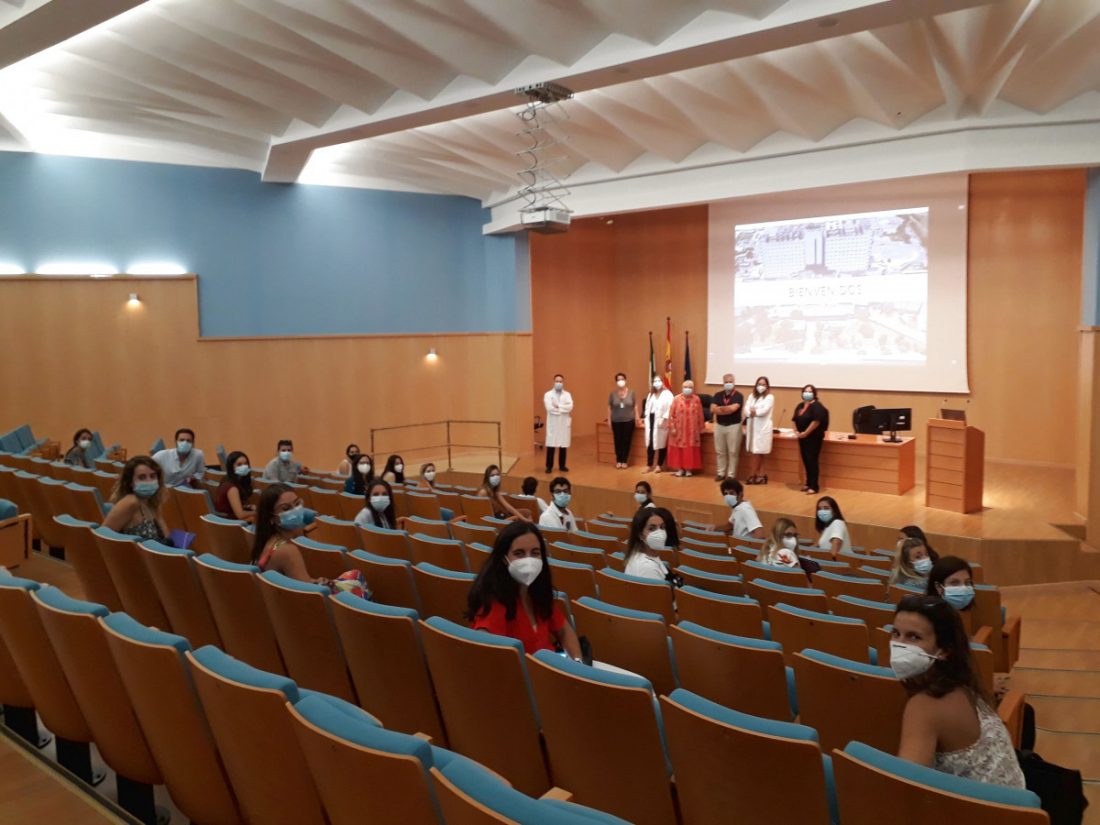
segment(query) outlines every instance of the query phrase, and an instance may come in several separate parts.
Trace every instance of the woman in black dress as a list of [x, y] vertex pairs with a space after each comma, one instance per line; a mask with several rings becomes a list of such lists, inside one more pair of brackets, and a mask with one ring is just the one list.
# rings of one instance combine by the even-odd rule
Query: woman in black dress
[[822, 446], [829, 423], [829, 411], [819, 402], [817, 389], [810, 383], [802, 388], [802, 401], [796, 408], [793, 420], [799, 441], [800, 452], [807, 480], [801, 490], [811, 495], [816, 495], [819, 490], [819, 459]]

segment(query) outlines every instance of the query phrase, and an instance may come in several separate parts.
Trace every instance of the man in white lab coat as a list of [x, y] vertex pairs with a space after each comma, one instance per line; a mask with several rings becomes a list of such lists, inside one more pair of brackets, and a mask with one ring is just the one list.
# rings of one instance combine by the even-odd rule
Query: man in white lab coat
[[547, 420], [545, 431], [546, 473], [552, 473], [555, 451], [558, 451], [558, 468], [560, 472], [569, 472], [566, 463], [567, 450], [571, 442], [571, 412], [573, 408], [573, 400], [571, 395], [564, 387], [564, 377], [558, 373], [554, 378], [553, 388], [545, 393], [544, 398]]

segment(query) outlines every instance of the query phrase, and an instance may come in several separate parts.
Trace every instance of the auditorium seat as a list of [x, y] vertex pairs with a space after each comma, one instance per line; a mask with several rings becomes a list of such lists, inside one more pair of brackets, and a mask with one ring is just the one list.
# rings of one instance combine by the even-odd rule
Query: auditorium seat
[[690, 622], [683, 622], [668, 629], [674, 650], [681, 687], [722, 705], [742, 712], [777, 720], [789, 721], [797, 715], [797, 702], [792, 668], [785, 666], [782, 646], [776, 642], [724, 633]]
[[294, 682], [284, 677], [258, 670], [229, 656], [218, 649], [209, 646], [185, 653], [206, 716], [245, 821], [252, 823], [294, 823], [298, 825], [326, 825], [322, 804], [285, 705], [299, 700], [301, 694]]
[[43, 748], [51, 741], [51, 737], [40, 732], [34, 705], [34, 700], [29, 689], [20, 674], [13, 658], [3, 638], [3, 628], [0, 624], [0, 707], [3, 713], [3, 724], [10, 731], [18, 735], [34, 748]]
[[481, 568], [491, 555], [493, 551], [492, 546], [477, 542], [467, 542], [465, 545], [467, 555], [471, 568], [471, 572], [476, 573], [480, 572]]
[[742, 596], [732, 596], [716, 593], [685, 584], [677, 593], [677, 608], [680, 622], [689, 621], [731, 635], [765, 639], [763, 609], [758, 601]]
[[671, 770], [666, 753], [661, 718], [651, 684], [643, 677], [593, 668], [544, 649], [528, 657], [531, 682], [542, 723], [542, 730], [555, 784], [574, 795], [572, 800], [618, 816], [638, 825], [674, 825], [677, 821], [671, 786]]
[[499, 777], [473, 761], [452, 753], [446, 762], [439, 761], [439, 753], [435, 750], [436, 763], [431, 770], [433, 783], [444, 821], [456, 825], [496, 825], [503, 823], [522, 825], [533, 823], [540, 825], [628, 825], [625, 821], [609, 814], [556, 798], [553, 791], [536, 800], [510, 787]]
[[710, 525], [704, 525], [698, 522], [693, 522], [683, 521], [679, 531], [681, 539], [689, 538], [698, 541], [719, 544], [723, 544], [728, 546], [729, 538], [725, 533], [717, 532], [710, 528]]
[[342, 516], [336, 517], [322, 514], [317, 517], [314, 528], [309, 535], [313, 540], [327, 544], [334, 545], [349, 550], [361, 547], [358, 529], [352, 520], [344, 520]]
[[364, 527], [356, 525], [359, 543], [363, 550], [376, 555], [389, 557], [406, 561], [411, 560], [407, 541], [407, 533], [403, 530], [395, 530], [371, 526]]
[[757, 578], [752, 578], [746, 582], [746, 589], [747, 595], [758, 600], [766, 612], [770, 606], [781, 602], [804, 609], [823, 613], [828, 611], [828, 600], [824, 590], [802, 586], [789, 586]]
[[[749, 547], [741, 544], [731, 546], [731, 555], [741, 563], [748, 561], [756, 561], [760, 554], [759, 548]], [[743, 542], [743, 539], [736, 539], [740, 542]]]
[[222, 645], [207, 598], [196, 574], [192, 560], [195, 554], [189, 550], [181, 550], [153, 541], [146, 541], [141, 544], [143, 558], [173, 632], [186, 638], [194, 648], [209, 644], [218, 646]]
[[244, 825], [197, 695], [183, 654], [192, 648], [184, 637], [145, 627], [124, 613], [113, 613], [99, 620], [113, 660], [121, 676], [148, 745], [162, 773], [173, 802], [191, 821], [215, 825]]
[[614, 537], [617, 541], [624, 542], [628, 539], [631, 525], [618, 522], [605, 521], [598, 519], [591, 519], [587, 521], [586, 526], [592, 533]]
[[869, 600], [847, 595], [830, 596], [829, 601], [831, 612], [837, 615], [860, 619], [864, 622], [869, 629], [881, 627], [892, 623], [895, 612], [895, 605], [890, 602]]
[[312, 578], [326, 578], [335, 579], [349, 569], [345, 554], [345, 547], [321, 542], [301, 535], [291, 541], [299, 550], [306, 568]]
[[470, 629], [435, 615], [421, 622], [424, 648], [450, 747], [502, 775], [524, 794], [541, 795], [551, 784], [543, 757], [539, 734], [540, 722], [533, 700], [522, 643], [517, 640]]
[[119, 475], [117, 472], [113, 472], [101, 469], [96, 469], [91, 475], [88, 482], [99, 490], [102, 500], [105, 502], [109, 501], [111, 496], [118, 481]]
[[[693, 566], [696, 559], [681, 555], [681, 565], [674, 571], [683, 578], [684, 586], [690, 586], [713, 593], [740, 597], [745, 595], [745, 588], [742, 576], [716, 572], [700, 569]], [[693, 563], [689, 566], [685, 563], [689, 561]]]
[[[666, 581], [633, 576], [610, 569], [604, 569], [595, 574], [599, 588], [601, 601], [639, 611], [659, 613], [668, 625], [675, 621], [672, 586]], [[574, 598], [587, 594], [570, 595]]]
[[996, 672], [1008, 672], [1018, 659], [1020, 643], [1020, 617], [1007, 617], [1006, 612], [1002, 607], [1000, 592], [995, 586], [976, 584], [972, 609], [963, 612], [964, 618], [970, 613], [972, 632], [983, 626], [991, 627], [992, 632], [989, 638], [989, 645], [993, 651]]
[[547, 534], [547, 554], [553, 558], [591, 566], [597, 570], [607, 567], [609, 562], [606, 554], [601, 549], [582, 546], [568, 542], [555, 539], [551, 540]]
[[467, 608], [467, 599], [471, 585], [476, 578], [475, 574], [449, 570], [429, 564], [417, 564], [412, 567], [413, 578], [422, 608], [421, 615], [427, 617], [438, 616], [460, 624], [467, 624], [464, 614]]
[[433, 520], [413, 516], [404, 518], [403, 529], [410, 535], [418, 533], [431, 537], [446, 540], [452, 539], [449, 523], [441, 520]]
[[413, 577], [411, 562], [380, 556], [357, 549], [346, 555], [346, 561], [349, 569], [356, 569], [363, 573], [374, 601], [382, 604], [402, 607], [419, 611], [420, 603]]
[[575, 599], [585, 596], [599, 598], [599, 592], [594, 568], [590, 565], [572, 562], [562, 559], [550, 559], [549, 564], [554, 586], [556, 590], [566, 593], [570, 599]]
[[805, 588], [811, 586], [805, 572], [799, 567], [792, 568], [766, 564], [755, 561], [746, 561], [741, 563], [741, 574], [746, 579], [760, 579], [782, 585], [799, 588]]
[[[102, 522], [104, 515], [104, 507], [102, 498], [97, 488], [93, 485], [71, 482], [65, 486], [70, 505], [68, 513], [78, 519], [85, 521]], [[90, 471], [77, 471], [87, 473]]]
[[794, 653], [794, 668], [798, 694], [800, 721], [818, 731], [823, 748], [827, 751], [843, 747], [853, 739], [896, 753], [899, 742], [902, 715], [907, 699], [904, 689], [889, 668], [870, 665], [810, 649]]
[[206, 551], [226, 561], [241, 564], [250, 563], [253, 536], [244, 527], [246, 523], [212, 514], [208, 514], [201, 517], [208, 540]]
[[66, 560], [73, 566], [84, 594], [88, 600], [102, 604], [112, 611], [119, 611], [123, 609], [122, 603], [114, 583], [94, 538], [92, 531], [98, 527], [98, 523], [80, 521], [68, 515], [55, 515], [53, 518], [62, 532], [66, 548]]
[[867, 626], [860, 620], [814, 611], [809, 611], [781, 603], [768, 608], [768, 617], [772, 639], [784, 647], [786, 664], [793, 665], [793, 654], [808, 648], [818, 650], [855, 661], [872, 664], [878, 663]]
[[335, 491], [324, 487], [312, 486], [309, 491], [311, 506], [318, 514], [334, 518], [342, 518], [343, 510], [338, 499], [339, 494]]
[[430, 737], [436, 745], [446, 745], [446, 739], [425, 655], [416, 610], [370, 602], [345, 591], [333, 597], [331, 604], [334, 621], [360, 705], [380, 720], [387, 729], [413, 734], [422, 733]]
[[337, 498], [338, 507], [341, 513], [341, 519], [349, 521], [354, 521], [355, 517], [366, 505], [365, 496], [360, 494], [340, 492]]
[[411, 490], [405, 493], [405, 500], [409, 515], [428, 520], [438, 521], [442, 519], [440, 502], [435, 493], [415, 492]]
[[215, 514], [208, 490], [199, 490], [183, 487], [177, 487], [172, 489], [172, 496], [176, 501], [180, 511], [185, 531], [196, 535], [193, 546], [196, 551], [204, 552], [208, 550], [210, 540], [205, 531], [205, 525], [202, 520], [202, 516]]
[[580, 530], [568, 534], [570, 544], [585, 548], [599, 550], [605, 553], [621, 552], [625, 549], [624, 543], [614, 536], [608, 536]]
[[119, 804], [140, 821], [151, 823], [157, 821], [153, 786], [163, 784], [164, 780], [148, 746], [122, 678], [110, 653], [99, 618], [108, 615], [107, 608], [99, 604], [72, 599], [56, 587], [43, 587], [31, 593], [37, 612], [79, 708], [91, 731], [98, 752], [115, 774]]
[[440, 538], [416, 532], [411, 532], [408, 538], [408, 542], [411, 560], [415, 564], [424, 563], [450, 570], [462, 572], [469, 572], [470, 568], [462, 541], [446, 538]]
[[467, 544], [474, 542], [483, 543], [491, 547], [495, 542], [496, 530], [486, 525], [474, 524], [467, 521], [461, 517], [449, 521], [450, 530], [453, 537]]
[[840, 596], [849, 596], [872, 601], [882, 601], [886, 596], [886, 587], [882, 581], [878, 580], [847, 575], [840, 575], [823, 569], [813, 575], [813, 585], [825, 591], [830, 598]]
[[43, 541], [52, 548], [63, 548], [63, 534], [52, 520], [54, 514], [62, 514], [68, 511], [68, 497], [65, 488], [66, 482], [44, 476], [37, 476], [29, 487], [30, 493], [30, 511]]
[[1039, 797], [1034, 792], [959, 777], [903, 759], [856, 740], [833, 754], [840, 818], [844, 825], [877, 825], [883, 821], [884, 811], [929, 812], [940, 822], [964, 822], [968, 825], [1043, 825], [1051, 820], [1040, 807]]
[[204, 554], [194, 558], [195, 570], [211, 609], [224, 651], [243, 662], [272, 673], [286, 673], [285, 668], [256, 578], [258, 567], [231, 563], [210, 554]]
[[588, 597], [573, 600], [572, 610], [578, 635], [586, 635], [592, 644], [593, 657], [646, 678], [659, 693], [667, 694], [678, 686], [666, 622], [660, 613], [632, 610]]
[[680, 552], [690, 551], [693, 558], [700, 555], [721, 561], [736, 563], [728, 543], [704, 541], [685, 537], [680, 538]]
[[95, 544], [112, 579], [124, 610], [134, 618], [144, 624], [168, 631], [172, 629], [143, 557], [144, 551], [133, 536], [122, 534], [105, 527], [98, 527], [92, 531]]
[[329, 607], [329, 590], [326, 586], [295, 580], [275, 571], [266, 571], [256, 577], [288, 675], [302, 687], [324, 692], [349, 702], [355, 702], [355, 695]]
[[471, 523], [478, 523], [482, 518], [495, 516], [493, 502], [486, 497], [474, 495], [460, 494], [458, 498], [459, 510], [455, 510], [456, 515], [460, 513]]
[[686, 690], [679, 690], [660, 700], [667, 733], [668, 748], [676, 778], [680, 807], [685, 825], [721, 825], [734, 819], [740, 825], [773, 825], [777, 823], [798, 823], [802, 825], [829, 825], [836, 820], [831, 760], [823, 754], [814, 730], [804, 725], [758, 717], [723, 706]]

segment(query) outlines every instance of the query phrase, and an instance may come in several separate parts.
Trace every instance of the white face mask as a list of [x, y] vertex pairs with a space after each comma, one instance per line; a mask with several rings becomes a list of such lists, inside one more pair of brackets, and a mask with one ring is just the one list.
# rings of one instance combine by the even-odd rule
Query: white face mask
[[645, 493], [635, 492], [634, 497], [635, 501], [640, 505], [645, 503], [648, 498]]
[[890, 665], [898, 679], [904, 680], [916, 677], [924, 673], [937, 661], [937, 657], [930, 654], [915, 645], [896, 641], [890, 641]]
[[796, 550], [798, 541], [796, 537], [790, 536], [784, 536], [782, 540], [782, 545], [787, 549], [792, 550]]
[[732, 383], [726, 383], [723, 385], [725, 392], [730, 393], [734, 391], [735, 385]]
[[667, 532], [662, 529], [657, 529], [650, 532], [646, 537], [646, 543], [650, 549], [659, 551], [666, 548], [667, 536]]
[[370, 503], [373, 509], [377, 512], [383, 512], [390, 506], [391, 500], [389, 496], [385, 495], [370, 496]]
[[529, 586], [541, 573], [543, 564], [541, 558], [537, 557], [524, 557], [526, 558], [514, 559], [508, 565], [508, 572], [516, 582], [522, 585]]
[[625, 388], [626, 386], [626, 382], [624, 379], [620, 379], [616, 381], [616, 383], [619, 388]]
[[370, 472], [371, 466], [370, 462], [362, 462], [357, 465], [358, 466], [358, 470], [361, 474], [365, 475]]
[[288, 450], [280, 450], [279, 453], [279, 458], [283, 461], [288, 463], [291, 459], [292, 455], [292, 451]]
[[767, 385], [762, 384], [758, 384], [756, 387], [756, 391], [761, 395], [767, 392]]
[[89, 439], [81, 439], [78, 443], [78, 445], [81, 449], [86, 450], [92, 445], [92, 441]]
[[402, 463], [398, 463], [394, 465], [394, 471], [397, 473], [403, 473], [404, 466]]
[[658, 380], [653, 383], [653, 386], [654, 390], [659, 391], [664, 388], [663, 387], [663, 382], [662, 382]]
[[426, 480], [430, 482], [434, 480], [436, 476], [436, 472], [433, 470], [428, 470], [424, 472], [423, 476]]

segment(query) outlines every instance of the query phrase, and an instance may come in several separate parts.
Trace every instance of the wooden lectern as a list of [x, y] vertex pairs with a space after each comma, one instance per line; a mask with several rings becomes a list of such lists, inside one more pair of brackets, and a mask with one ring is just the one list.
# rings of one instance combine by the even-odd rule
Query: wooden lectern
[[926, 506], [963, 513], [975, 512], [982, 509], [984, 481], [984, 432], [960, 421], [931, 418], [928, 422], [928, 435], [926, 485]]

